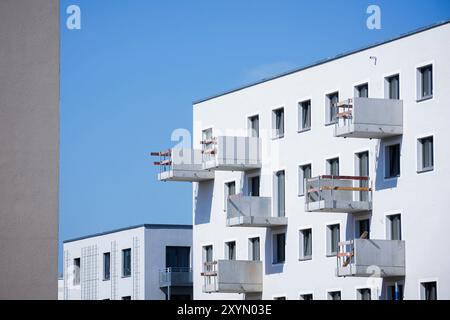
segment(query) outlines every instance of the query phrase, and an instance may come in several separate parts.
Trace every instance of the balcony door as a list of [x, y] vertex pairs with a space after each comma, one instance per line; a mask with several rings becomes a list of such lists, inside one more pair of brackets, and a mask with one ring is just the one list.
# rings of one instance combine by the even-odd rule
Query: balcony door
[[[368, 152], [357, 153], [357, 163], [358, 161], [357, 175], [361, 177], [368, 177], [369, 175], [369, 156]], [[367, 191], [360, 191], [359, 194], [359, 200], [362, 201], [368, 201], [369, 197], [369, 192]], [[368, 188], [369, 186], [369, 181], [367, 180], [361, 180], [359, 183], [361, 188]]]
[[166, 268], [189, 268], [190, 266], [190, 247], [172, 246], [167, 246], [166, 249]]

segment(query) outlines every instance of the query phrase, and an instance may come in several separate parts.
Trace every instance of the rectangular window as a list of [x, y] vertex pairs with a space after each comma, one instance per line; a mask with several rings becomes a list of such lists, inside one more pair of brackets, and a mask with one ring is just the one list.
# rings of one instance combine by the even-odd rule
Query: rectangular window
[[110, 252], [107, 252], [103, 254], [103, 279], [106, 280], [110, 280]]
[[386, 94], [385, 97], [389, 99], [400, 99], [400, 91], [399, 76], [398, 74], [386, 78], [385, 81], [386, 88], [385, 90]]
[[124, 296], [123, 295], [122, 300], [131, 300], [131, 296]]
[[249, 136], [252, 137], [259, 137], [259, 116], [257, 115], [253, 116], [248, 118], [249, 126]]
[[400, 214], [396, 214], [394, 215], [390, 215], [387, 217], [388, 221], [388, 225], [389, 239], [392, 240], [400, 240], [402, 239], [401, 232], [401, 216]]
[[166, 246], [166, 268], [186, 268], [190, 267], [190, 247], [182, 246]]
[[73, 285], [80, 285], [80, 277], [81, 259], [79, 258], [75, 258], [73, 261], [74, 268], [73, 273]]
[[358, 296], [358, 300], [371, 300], [371, 289], [367, 288], [362, 288], [364, 289], [359, 289], [357, 290]]
[[280, 297], [275, 297], [272, 299], [277, 300], [286, 300], [286, 297], [284, 296], [278, 296]]
[[225, 183], [224, 188], [224, 209], [226, 212], [228, 200], [229, 196], [235, 195], [236, 193], [236, 185], [235, 181], [231, 181], [233, 182], [229, 182]]
[[338, 224], [333, 224], [335, 225], [331, 225], [327, 226], [327, 256], [334, 256], [338, 253], [339, 249], [338, 244], [340, 241], [340, 225]]
[[226, 255], [226, 259], [229, 260], [236, 260], [236, 243], [235, 241], [225, 242]]
[[401, 284], [396, 285], [390, 285], [386, 287], [387, 292], [386, 299], [389, 300], [403, 300], [403, 285]]
[[332, 124], [336, 122], [337, 108], [337, 104], [339, 101], [339, 94], [338, 92], [334, 92], [326, 95], [326, 124]]
[[249, 246], [250, 244], [249, 251], [249, 257], [251, 261], [260, 261], [260, 238], [258, 237], [253, 238], [249, 239]]
[[418, 170], [419, 172], [424, 171], [429, 171], [433, 170], [434, 164], [434, 157], [433, 152], [434, 154], [433, 145], [433, 138], [431, 135], [430, 137], [426, 137], [424, 138], [418, 139]]
[[328, 292], [328, 300], [341, 300], [341, 291], [330, 291], [332, 292]]
[[369, 91], [368, 83], [366, 83], [355, 87], [355, 93], [356, 97], [367, 98], [368, 98], [368, 89]]
[[285, 237], [286, 237], [285, 233], [281, 233], [273, 235], [273, 263], [275, 264], [284, 263], [285, 261]]
[[430, 282], [425, 282], [421, 283], [421, 300], [437, 300], [437, 283], [436, 281], [432, 281]]
[[313, 294], [301, 294], [300, 296], [300, 300], [313, 300]]
[[130, 248], [122, 250], [122, 276], [125, 277], [131, 276], [131, 249]]
[[330, 175], [335, 176], [339, 176], [339, 158], [335, 158], [327, 160], [327, 174]]
[[358, 238], [370, 239], [370, 219], [363, 219], [361, 220], [357, 220], [357, 232], [355, 236]]
[[312, 229], [310, 228], [308, 229], [300, 230], [300, 260], [307, 260], [312, 259]]
[[202, 131], [202, 148], [203, 156], [208, 158], [212, 156], [212, 154], [211, 153], [214, 148], [214, 144], [212, 143], [213, 135], [212, 128], [209, 128]]
[[280, 138], [284, 137], [284, 131], [285, 133], [284, 126], [284, 108], [280, 108], [273, 111], [273, 124], [274, 134], [274, 138]]
[[212, 262], [213, 260], [213, 247], [212, 245], [208, 245], [203, 247], [203, 262]]
[[417, 73], [418, 77], [417, 81], [418, 85], [418, 100], [427, 99], [432, 97], [433, 95], [433, 70], [432, 65], [428, 65], [417, 69], [418, 71]]
[[275, 175], [275, 192], [274, 196], [275, 200], [275, 207], [276, 213], [278, 217], [284, 217], [285, 215], [285, 172], [283, 171], [278, 171]]
[[309, 164], [305, 165], [299, 166], [299, 179], [298, 194], [299, 196], [303, 196], [305, 193], [306, 183], [306, 179], [307, 179], [311, 178], [312, 174], [312, 168], [311, 164]]
[[307, 100], [299, 103], [298, 114], [298, 130], [301, 131], [305, 131], [310, 129], [311, 127], [311, 100]]
[[396, 144], [392, 145], [386, 146], [385, 151], [385, 178], [392, 178], [399, 177], [400, 175], [400, 144]]
[[[356, 153], [357, 159], [357, 164], [358, 166], [357, 171], [357, 175], [361, 177], [368, 177], [369, 175], [369, 153], [367, 152]], [[359, 194], [359, 200], [362, 201], [368, 201], [369, 197], [369, 191], [360, 191]], [[362, 188], [369, 188], [369, 181], [367, 180], [360, 180], [358, 185]]]
[[249, 196], [258, 197], [260, 196], [260, 176], [252, 176], [254, 177], [249, 177], [248, 182], [248, 194]]

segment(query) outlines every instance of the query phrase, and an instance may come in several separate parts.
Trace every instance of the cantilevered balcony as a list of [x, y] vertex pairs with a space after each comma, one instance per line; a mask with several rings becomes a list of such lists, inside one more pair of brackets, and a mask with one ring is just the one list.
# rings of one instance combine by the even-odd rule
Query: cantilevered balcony
[[336, 273], [338, 277], [344, 277], [348, 276], [359, 277], [382, 277], [380, 278], [390, 277], [405, 276], [405, 241], [397, 240], [383, 240], [361, 239], [353, 239], [355, 240], [340, 242], [339, 245], [340, 249], [337, 255], [337, 268]]
[[171, 287], [190, 287], [193, 285], [192, 270], [191, 268], [173, 267], [169, 267], [159, 271], [159, 284], [160, 288]]
[[287, 217], [282, 217], [272, 216], [272, 202], [270, 197], [261, 197], [237, 195], [231, 195], [227, 201], [227, 226], [232, 227], [275, 227], [287, 225]]
[[370, 138], [380, 139], [403, 134], [403, 100], [387, 99], [365, 98], [356, 97], [338, 103], [336, 107], [337, 111], [337, 119], [334, 130], [334, 137], [364, 138]]
[[223, 293], [241, 293], [262, 292], [262, 283], [263, 267], [261, 261], [229, 260], [217, 260], [219, 261], [204, 262], [202, 275], [204, 278], [203, 292], [208, 293], [218, 292]]
[[349, 176], [339, 176], [324, 175], [306, 179], [306, 191], [305, 210], [309, 212], [331, 212], [354, 213], [365, 211], [370, 211], [372, 208], [372, 188], [369, 186], [370, 182], [369, 177]]
[[197, 182], [215, 179], [214, 178], [214, 172], [202, 169], [202, 157], [201, 150], [183, 149], [173, 149], [161, 152], [152, 152], [151, 155], [159, 157], [159, 161], [153, 163], [158, 166], [160, 170], [158, 176], [158, 180], [163, 181], [174, 181]]
[[246, 171], [261, 168], [261, 139], [256, 137], [219, 136], [208, 140], [201, 141], [203, 147], [202, 151], [203, 155], [203, 169], [210, 170], [233, 171]]

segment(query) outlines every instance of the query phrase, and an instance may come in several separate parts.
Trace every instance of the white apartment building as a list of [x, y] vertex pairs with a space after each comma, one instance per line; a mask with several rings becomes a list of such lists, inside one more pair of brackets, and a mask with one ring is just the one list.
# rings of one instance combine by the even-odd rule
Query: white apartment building
[[65, 241], [64, 246], [62, 299], [67, 300], [161, 300], [192, 299], [192, 225], [143, 224], [142, 225], [125, 228]]
[[159, 181], [193, 181], [194, 299], [450, 299], [450, 259], [447, 253], [446, 228], [450, 223], [450, 204], [445, 199], [449, 191], [450, 165], [449, 123], [450, 113], [450, 20], [390, 40], [328, 59], [293, 71], [196, 102], [193, 106], [193, 151], [189, 146], [152, 154], [161, 156]]

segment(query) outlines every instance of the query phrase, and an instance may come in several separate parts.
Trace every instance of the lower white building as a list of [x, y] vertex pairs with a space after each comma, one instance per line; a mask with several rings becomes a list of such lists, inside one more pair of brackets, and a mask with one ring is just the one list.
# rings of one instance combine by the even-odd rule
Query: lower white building
[[159, 300], [192, 299], [192, 226], [188, 225], [144, 224], [64, 241], [64, 266], [62, 299], [67, 300]]

